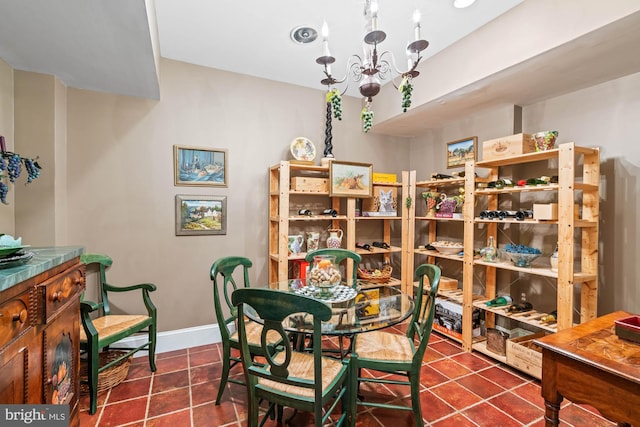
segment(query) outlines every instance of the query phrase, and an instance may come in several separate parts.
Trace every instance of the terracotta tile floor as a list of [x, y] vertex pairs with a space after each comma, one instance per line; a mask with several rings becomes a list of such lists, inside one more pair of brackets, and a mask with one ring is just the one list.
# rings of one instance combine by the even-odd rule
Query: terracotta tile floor
[[[246, 426], [246, 399], [243, 387], [235, 384], [228, 384], [220, 406], [214, 404], [221, 372], [221, 348], [219, 343], [165, 353], [157, 355], [157, 373], [150, 374], [146, 357], [134, 358], [126, 381], [99, 396], [98, 411], [94, 416], [88, 415], [88, 396], [81, 396], [80, 427], [141, 426], [169, 426], [173, 427], [194, 426]], [[457, 343], [434, 332], [423, 362], [421, 378], [422, 385], [421, 400], [425, 425], [440, 427], [491, 426], [544, 426], [544, 402], [540, 395], [539, 381], [479, 353], [465, 353]], [[413, 413], [358, 407], [357, 427], [414, 426]], [[572, 426], [611, 426], [616, 425], [602, 418], [594, 408], [573, 404], [565, 400], [560, 413], [561, 425]], [[408, 388], [392, 388], [368, 389], [363, 385], [362, 393], [367, 398], [379, 400], [397, 400], [398, 393], [402, 393], [405, 402], [410, 402]], [[309, 417], [300, 413], [293, 417], [288, 425], [295, 426], [309, 425]], [[241, 367], [235, 367], [231, 374], [241, 375]], [[267, 422], [267, 426], [276, 426], [276, 422]]]

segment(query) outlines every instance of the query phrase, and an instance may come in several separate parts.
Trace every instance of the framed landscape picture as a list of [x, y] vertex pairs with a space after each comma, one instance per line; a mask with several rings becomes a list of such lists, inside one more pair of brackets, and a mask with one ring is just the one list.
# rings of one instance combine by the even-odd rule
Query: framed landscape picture
[[464, 167], [467, 161], [474, 161], [477, 156], [477, 136], [467, 138], [447, 143], [447, 149], [446, 156], [447, 168], [451, 168]]
[[227, 217], [226, 200], [226, 196], [216, 196], [176, 195], [175, 205], [176, 213], [176, 236], [191, 235], [222, 235], [226, 234], [226, 221]]
[[329, 192], [331, 196], [366, 198], [372, 197], [372, 165], [370, 164], [349, 162], [331, 161], [329, 166], [330, 172], [330, 188]]
[[228, 183], [227, 176], [227, 150], [223, 149], [212, 149], [200, 147], [174, 145], [174, 184], [188, 186], [212, 186], [227, 187]]

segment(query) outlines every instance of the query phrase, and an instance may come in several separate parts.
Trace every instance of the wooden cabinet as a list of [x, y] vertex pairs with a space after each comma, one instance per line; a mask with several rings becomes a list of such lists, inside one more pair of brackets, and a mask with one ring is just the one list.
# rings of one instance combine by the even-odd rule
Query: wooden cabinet
[[[406, 198], [410, 193], [411, 178], [415, 180], [415, 172], [402, 172], [402, 182], [390, 183], [374, 183], [374, 185], [392, 188], [397, 191], [397, 216], [356, 216], [357, 199], [349, 197], [329, 197], [329, 167], [294, 164], [287, 161], [283, 161], [269, 168], [270, 179], [269, 210], [269, 283], [286, 286], [286, 280], [293, 277], [294, 262], [305, 260], [306, 253], [306, 243], [301, 253], [290, 253], [288, 248], [289, 236], [302, 236], [306, 242], [306, 232], [320, 232], [320, 247], [326, 247], [326, 230], [340, 228], [343, 232], [342, 247], [355, 251], [363, 256], [363, 263], [372, 262], [376, 260], [394, 262], [401, 266], [394, 269], [394, 275], [387, 285], [402, 286], [405, 291], [411, 288], [412, 274], [405, 274], [405, 265], [409, 252], [409, 216], [413, 206], [407, 206]], [[374, 248], [370, 251], [356, 248], [358, 240], [370, 243], [374, 241], [383, 241], [389, 244], [390, 248]], [[320, 215], [324, 209], [332, 209], [336, 211], [336, 216]], [[325, 180], [327, 186], [321, 187], [309, 185], [314, 178], [316, 183]], [[311, 210], [311, 215], [298, 214], [303, 209]], [[347, 275], [351, 275], [351, 269], [358, 267], [349, 265]], [[301, 188], [299, 184], [306, 184], [308, 189]]]
[[[32, 266], [34, 271], [43, 271], [37, 267], [48, 266], [46, 270], [16, 283], [7, 283], [8, 278], [4, 277], [0, 294], [0, 379], [0, 404], [68, 404], [70, 408], [71, 426], [79, 425], [79, 410], [78, 406], [79, 390], [79, 298], [85, 287], [85, 268], [75, 253], [81, 253], [78, 248], [70, 259], [59, 263], [47, 258], [46, 253], [33, 259], [41, 264]], [[52, 259], [65, 259], [55, 255]]]

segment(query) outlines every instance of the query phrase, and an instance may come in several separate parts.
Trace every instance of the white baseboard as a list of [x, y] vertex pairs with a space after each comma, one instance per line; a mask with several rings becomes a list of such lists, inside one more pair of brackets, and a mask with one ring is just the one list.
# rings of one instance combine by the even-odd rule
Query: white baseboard
[[[221, 342], [221, 335], [217, 324], [206, 325], [176, 330], [157, 333], [156, 354], [192, 347], [199, 346]], [[135, 348], [145, 343], [147, 339], [147, 335], [141, 335], [128, 337], [114, 344], [113, 347]], [[133, 357], [147, 356], [147, 351], [139, 351]]]

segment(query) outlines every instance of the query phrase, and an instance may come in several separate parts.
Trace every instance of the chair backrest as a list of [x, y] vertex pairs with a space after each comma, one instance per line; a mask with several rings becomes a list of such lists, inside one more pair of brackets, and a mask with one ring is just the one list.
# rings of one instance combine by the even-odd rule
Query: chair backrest
[[[362, 257], [357, 253], [350, 250], [339, 248], [321, 248], [307, 253], [305, 260], [312, 263], [315, 255], [328, 255], [335, 256], [335, 262], [339, 265], [344, 261], [349, 259], [353, 260], [353, 270], [351, 282], [351, 286], [355, 288], [357, 285], [357, 266], [362, 262]], [[346, 263], [345, 264], [345, 273], [348, 269]], [[344, 281], [348, 282], [347, 278], [343, 278]]]
[[[421, 363], [431, 334], [435, 312], [435, 301], [440, 281], [441, 271], [438, 266], [430, 264], [423, 264], [418, 266], [415, 273], [419, 278], [419, 282], [417, 292], [414, 300], [415, 306], [413, 314], [408, 328], [406, 334], [408, 338], [420, 341], [413, 358], [414, 363]], [[424, 276], [427, 276], [430, 284], [430, 288], [428, 292], [424, 292]]]
[[93, 253], [85, 253], [80, 256], [80, 261], [88, 266], [93, 264], [97, 264], [99, 269], [98, 282], [98, 288], [100, 300], [102, 304], [102, 311], [104, 315], [110, 315], [110, 307], [108, 299], [106, 286], [104, 286], [109, 284], [106, 280], [106, 269], [112, 265], [113, 261], [109, 256], [103, 254]]
[[[257, 364], [252, 360], [245, 333], [245, 322], [239, 322], [239, 334], [241, 345], [241, 354], [248, 386], [256, 387], [258, 377], [284, 384], [313, 390], [313, 394], [319, 406], [317, 410], [321, 413], [322, 391], [322, 345], [313, 345], [314, 372], [313, 381], [307, 380], [290, 375], [289, 369], [293, 351], [293, 342], [288, 337], [282, 323], [290, 315], [296, 313], [307, 313], [311, 315], [313, 320], [313, 343], [320, 343], [322, 338], [321, 329], [321, 322], [330, 320], [333, 312], [329, 306], [312, 298], [282, 291], [259, 288], [243, 288], [234, 292], [232, 296], [233, 305], [238, 307], [238, 316], [244, 316], [244, 304], [251, 306], [264, 322], [261, 343], [262, 350], [265, 357], [265, 364]], [[267, 333], [272, 330], [279, 334], [283, 341], [274, 347], [271, 340], [267, 340]]]
[[[216, 317], [220, 331], [223, 340], [229, 340], [231, 333], [229, 329], [229, 324], [235, 323], [237, 316], [237, 308], [232, 304], [231, 295], [239, 286], [247, 289], [250, 285], [248, 270], [252, 267], [252, 262], [248, 258], [235, 256], [221, 258], [217, 260], [211, 265], [210, 276], [213, 282], [214, 302]], [[224, 317], [226, 312], [230, 313], [228, 317]]]

